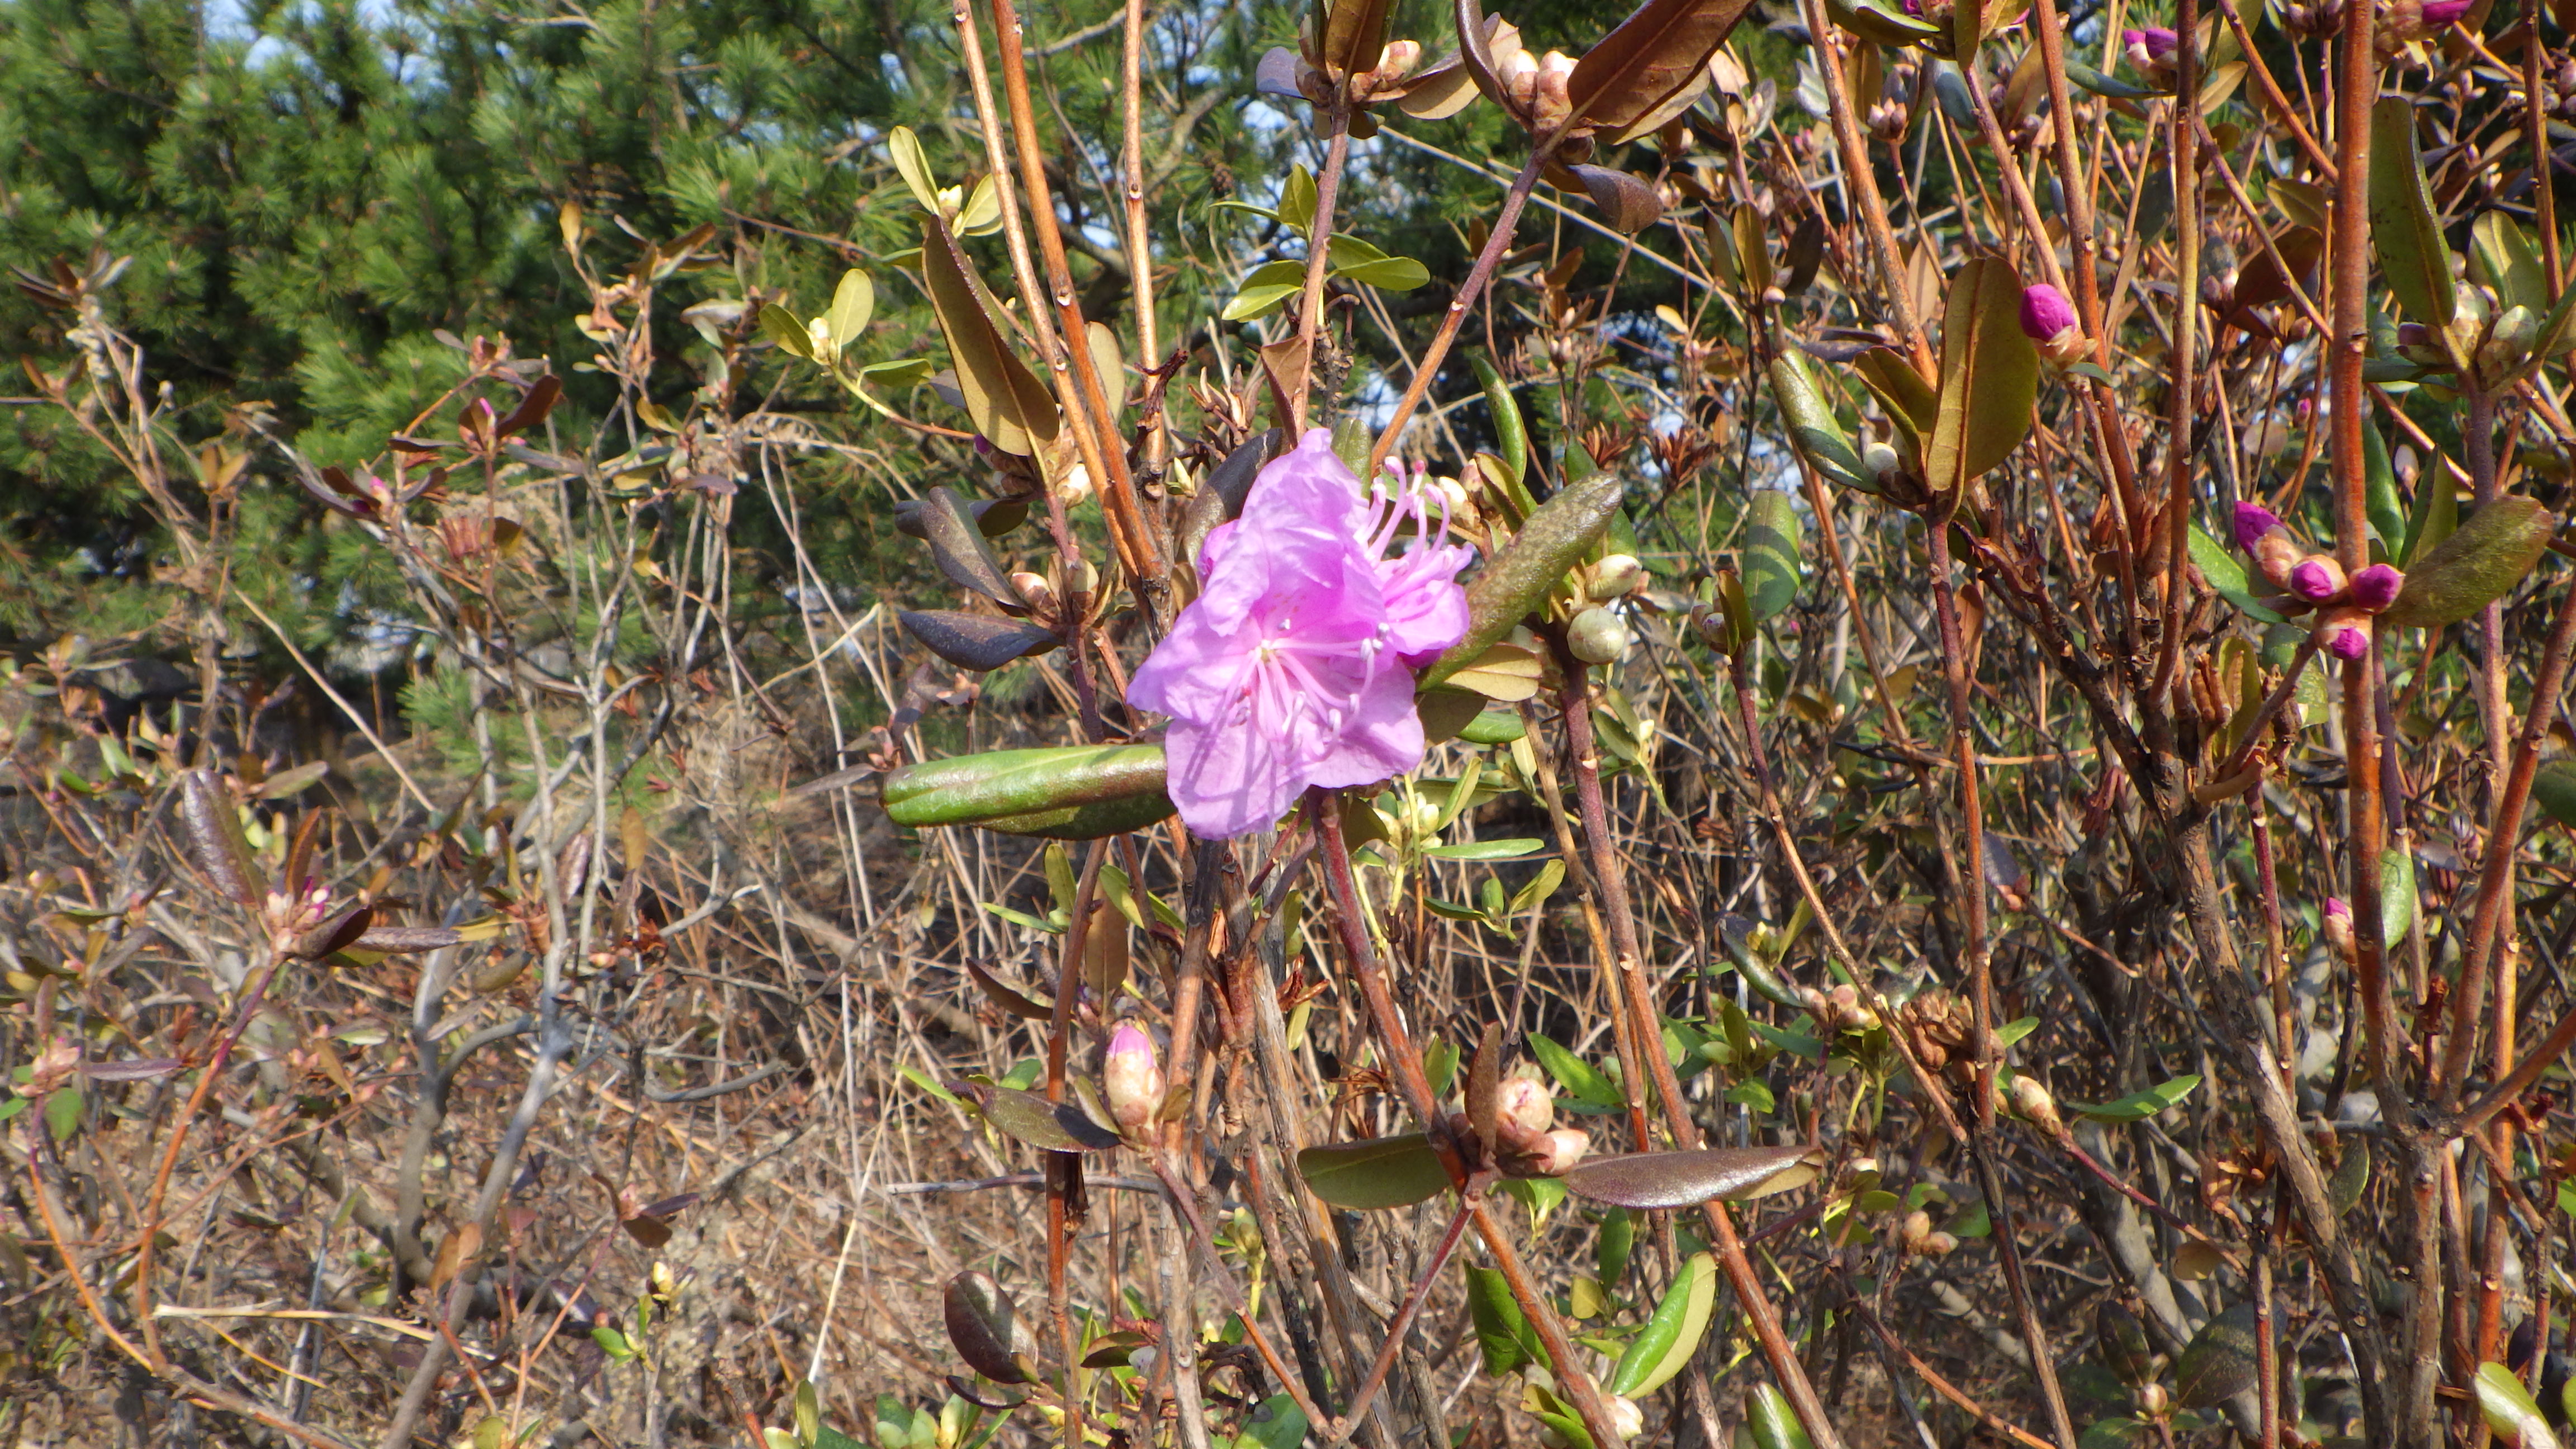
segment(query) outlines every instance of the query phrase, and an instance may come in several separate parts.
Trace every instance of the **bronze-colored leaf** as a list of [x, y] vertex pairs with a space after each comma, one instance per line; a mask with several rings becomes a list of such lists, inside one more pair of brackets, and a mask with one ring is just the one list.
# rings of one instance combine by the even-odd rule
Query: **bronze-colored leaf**
[[1326, 0], [1327, 10], [1322, 28], [1321, 64], [1327, 75], [1335, 80], [1375, 69], [1381, 62], [1388, 19], [1393, 9], [1392, 0]]
[[901, 611], [897, 619], [903, 628], [941, 658], [964, 669], [986, 673], [1022, 657], [1051, 651], [1062, 642], [1053, 631], [1023, 620], [945, 610]]
[[514, 409], [495, 425], [494, 431], [497, 437], [506, 437], [541, 425], [561, 395], [561, 381], [551, 373], [538, 378]]
[[1285, 430], [1274, 427], [1257, 433], [1233, 449], [1212, 471], [1190, 504], [1177, 539], [1181, 556], [1195, 566], [1206, 537], [1216, 526], [1239, 517], [1250, 488], [1263, 467], [1288, 449]]
[[1707, 84], [1706, 65], [1748, 8], [1751, 0], [1649, 0], [1579, 59], [1567, 83], [1572, 113], [1582, 123], [1611, 134], [1613, 141], [1632, 140], [1631, 127], [1658, 111], [1676, 92]]
[[1015, 611], [1026, 604], [995, 556], [967, 502], [946, 486], [933, 487], [914, 516], [931, 548], [934, 562], [949, 580]]
[[1397, 104], [1406, 115], [1419, 120], [1446, 119], [1464, 110], [1479, 95], [1474, 79], [1461, 59], [1453, 59], [1419, 73], [1410, 79]]
[[1018, 456], [1032, 456], [1038, 444], [1052, 440], [1058, 432], [1058, 414], [1048, 388], [1016, 355], [995, 318], [999, 310], [941, 219], [925, 215], [921, 255], [925, 284], [955, 362], [957, 383], [976, 428], [996, 449]]
[[1461, 47], [1458, 61], [1477, 89], [1508, 114], [1516, 114], [1497, 79], [1494, 56], [1496, 49], [1518, 44], [1518, 33], [1498, 17], [1488, 21], [1478, 0], [1454, 0], [1453, 10]]
[[971, 961], [964, 964], [966, 972], [977, 987], [998, 1006], [1009, 1014], [1032, 1020], [1052, 1021], [1052, 1009], [1002, 982], [979, 964]]
[[1478, 1140], [1490, 1147], [1496, 1142], [1499, 1112], [1501, 1039], [1500, 1026], [1488, 1022], [1470, 1061], [1464, 1097], [1468, 1121]]
[[[964, 507], [974, 520], [978, 531], [988, 538], [999, 537], [1026, 520], [1030, 503], [1025, 497], [993, 500], [969, 500]], [[925, 513], [929, 506], [925, 500], [905, 499], [894, 503], [894, 520], [897, 531], [911, 537], [926, 540], [929, 536]]]
[[1794, 1146], [1761, 1148], [1712, 1148], [1682, 1151], [1640, 1153], [1597, 1159], [1579, 1164], [1564, 1175], [1565, 1186], [1578, 1197], [1634, 1209], [1692, 1206], [1715, 1199], [1742, 1201], [1789, 1190], [1813, 1180], [1818, 1170], [1812, 1147]]
[[1617, 169], [1577, 163], [1569, 168], [1580, 181], [1607, 224], [1624, 235], [1635, 235], [1653, 224], [1663, 216], [1663, 202], [1653, 186], [1639, 178]]
[[368, 930], [373, 918], [373, 905], [361, 904], [344, 911], [337, 917], [303, 933], [289, 954], [299, 959], [316, 960], [330, 956], [350, 947]]
[[2275, 242], [2275, 247], [2290, 269], [2287, 273], [2273, 259], [2272, 251], [2259, 251], [2239, 275], [2232, 300], [2240, 308], [2264, 307], [2290, 298], [2295, 287], [2303, 290], [2312, 284], [2323, 254], [2323, 236], [2314, 228], [2301, 226], [2288, 229]]
[[1924, 481], [1937, 495], [1949, 495], [2001, 463], [2025, 437], [2032, 423], [2039, 371], [2037, 349], [2018, 323], [2023, 287], [2008, 262], [1991, 257], [1971, 260], [1952, 279], [1944, 318], [1938, 412], [1925, 454]]
[[943, 1314], [947, 1332], [961, 1359], [973, 1370], [996, 1383], [1015, 1384], [1034, 1382], [1026, 1356], [1030, 1341], [1018, 1317], [1013, 1299], [990, 1275], [968, 1270], [950, 1279], [943, 1292]]
[[203, 769], [189, 771], [179, 799], [182, 829], [190, 860], [225, 895], [245, 906], [257, 906], [266, 893], [266, 883], [230, 799], [216, 774]]

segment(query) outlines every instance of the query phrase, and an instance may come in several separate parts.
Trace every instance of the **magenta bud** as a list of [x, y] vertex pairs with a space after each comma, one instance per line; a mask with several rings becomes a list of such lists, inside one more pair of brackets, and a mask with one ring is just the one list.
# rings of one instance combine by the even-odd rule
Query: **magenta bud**
[[2233, 519], [2234, 536], [2239, 549], [2252, 553], [2262, 539], [2283, 526], [2279, 518], [2268, 509], [2259, 504], [2239, 502], [2235, 508]]
[[2339, 565], [2333, 560], [2322, 555], [2311, 555], [2290, 569], [2286, 586], [2293, 595], [2312, 604], [2324, 604], [2337, 598], [2343, 593], [2345, 580]]
[[2348, 921], [2351, 915], [2349, 904], [2343, 899], [2338, 897], [2328, 897], [2324, 904], [2324, 913], [2327, 919], [2340, 919]]
[[2063, 292], [2045, 282], [2025, 287], [2020, 303], [2019, 320], [2023, 332], [2035, 342], [2049, 341], [2069, 327], [2078, 326], [2079, 320], [2075, 308]]
[[2442, 29], [2458, 23], [2472, 7], [2473, 0], [2423, 0], [2420, 9], [2422, 24], [2428, 30]]
[[2383, 563], [2371, 565], [2352, 576], [2348, 591], [2348, 600], [2358, 607], [2374, 613], [2384, 610], [2393, 603], [2403, 588], [2404, 575], [2394, 567]]
[[972, 439], [973, 448], [979, 458], [988, 458], [992, 456], [995, 450], [988, 438], [978, 432]]
[[2323, 631], [2325, 652], [2346, 661], [2360, 660], [2369, 652], [2370, 636], [2366, 630], [2348, 623], [2329, 624]]
[[1151, 1123], [1160, 1106], [1166, 1086], [1151, 1038], [1133, 1023], [1122, 1023], [1113, 1035], [1103, 1062], [1103, 1092], [1114, 1120], [1131, 1135], [1140, 1133]]
[[2178, 35], [2173, 29], [2160, 27], [2149, 27], [2142, 30], [2124, 31], [2124, 39], [2135, 45], [2140, 45], [2151, 58], [2160, 60], [2172, 54], [2178, 47]]

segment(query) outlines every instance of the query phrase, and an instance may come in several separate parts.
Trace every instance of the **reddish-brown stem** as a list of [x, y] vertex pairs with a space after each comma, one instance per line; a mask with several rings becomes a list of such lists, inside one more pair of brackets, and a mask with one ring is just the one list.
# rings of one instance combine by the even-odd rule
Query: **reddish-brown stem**
[[1509, 249], [1522, 211], [1554, 148], [1552, 138], [1534, 145], [1530, 158], [1515, 177], [1483, 248], [1444, 313], [1440, 327], [1416, 364], [1413, 375], [1390, 420], [1372, 448], [1363, 477], [1375, 478], [1401, 438], [1404, 428], [1421, 405], [1460, 328]]
[[1350, 143], [1348, 81], [1338, 84], [1333, 101], [1321, 109], [1328, 140], [1324, 169], [1316, 179], [1316, 198], [1308, 229], [1308, 254], [1296, 331], [1297, 345], [1295, 391], [1289, 399], [1291, 414], [1286, 422], [1292, 436], [1305, 428], [1314, 377], [1315, 346], [1322, 333], [1325, 287], [1340, 184], [1347, 165]]
[[[1599, 775], [1599, 758], [1590, 719], [1588, 667], [1557, 643], [1557, 660], [1566, 682], [1561, 695], [1588, 865], [1602, 896], [1615, 954], [1611, 972], [1638, 1033], [1667, 1129], [1679, 1149], [1697, 1148], [1700, 1138], [1668, 1056], [1658, 1048], [1662, 1033], [1646, 978], [1647, 969], [1625, 889], [1624, 872], [1609, 826]], [[1724, 1202], [1703, 1203], [1703, 1213], [1714, 1234], [1718, 1256], [1777, 1382], [1817, 1449], [1840, 1449], [1841, 1439], [1785, 1333]]]
[[[1358, 984], [1388, 1066], [1411, 1113], [1429, 1129], [1439, 1126], [1438, 1104], [1385, 981], [1358, 894], [1338, 812], [1331, 798], [1319, 790], [1309, 794], [1309, 807], [1323, 845], [1318, 855], [1324, 868], [1348, 968]], [[1556, 1313], [1528, 1273], [1509, 1235], [1479, 1195], [1468, 1192], [1468, 1174], [1452, 1148], [1442, 1145], [1443, 1156], [1479, 1234], [1556, 1369], [1558, 1384], [1597, 1445], [1620, 1443], [1598, 1386], [1583, 1369]], [[1444, 1143], [1444, 1136], [1435, 1129], [1433, 1142]]]

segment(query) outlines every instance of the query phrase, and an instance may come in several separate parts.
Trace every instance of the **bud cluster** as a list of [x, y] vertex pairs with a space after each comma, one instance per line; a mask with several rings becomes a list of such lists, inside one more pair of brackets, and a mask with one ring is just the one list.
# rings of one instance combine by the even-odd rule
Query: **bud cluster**
[[2285, 612], [2318, 611], [2313, 633], [2319, 647], [2336, 658], [2353, 660], [2369, 653], [2373, 617], [2391, 606], [2403, 590], [2404, 574], [2389, 564], [2373, 564], [2347, 576], [2338, 560], [2327, 554], [2305, 552], [2274, 513], [2256, 503], [2239, 503], [2232, 522], [2235, 541], [2254, 563], [2257, 573], [2284, 597], [2278, 601]]

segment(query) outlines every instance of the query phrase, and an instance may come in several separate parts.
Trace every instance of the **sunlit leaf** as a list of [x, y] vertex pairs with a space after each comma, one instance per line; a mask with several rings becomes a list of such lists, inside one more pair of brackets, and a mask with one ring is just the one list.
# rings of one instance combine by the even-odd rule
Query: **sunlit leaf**
[[1802, 580], [1801, 559], [1803, 528], [1793, 496], [1776, 488], [1755, 491], [1746, 518], [1742, 578], [1746, 599], [1755, 621], [1766, 621], [1785, 611], [1794, 601]]
[[[2384, 626], [2441, 627], [2467, 618], [2520, 584], [2545, 551], [2558, 526], [2556, 517], [2529, 498], [2504, 497], [2477, 509], [2468, 520], [2406, 571], [2405, 583], [2396, 601], [2378, 619]], [[2428, 480], [2428, 486], [2444, 486], [2437, 480]]]
[[1681, 1151], [1639, 1153], [1596, 1159], [1580, 1164], [1563, 1175], [1569, 1190], [1581, 1198], [1632, 1208], [1667, 1208], [1694, 1205], [1715, 1199], [1742, 1201], [1790, 1190], [1813, 1180], [1817, 1173], [1811, 1147], [1792, 1146], [1759, 1148], [1709, 1148]]
[[1684, 1263], [1666, 1294], [1618, 1362], [1606, 1385], [1610, 1393], [1636, 1399], [1653, 1392], [1685, 1368], [1707, 1333], [1718, 1291], [1718, 1271], [1713, 1255], [1698, 1252]]
[[1333, 1206], [1357, 1210], [1374, 1210], [1406, 1206], [1429, 1199], [1453, 1185], [1447, 1170], [1425, 1133], [1411, 1133], [1357, 1142], [1311, 1147], [1297, 1154], [1298, 1173], [1315, 1195]]
[[2020, 443], [2031, 426], [2039, 373], [2037, 351], [2018, 323], [2023, 287], [2008, 263], [1991, 257], [1969, 260], [1952, 279], [1943, 321], [1938, 412], [1925, 455], [1925, 483], [1939, 495], [1949, 495], [2001, 463]]
[[2449, 326], [2456, 304], [2450, 254], [2426, 180], [2418, 146], [2411, 99], [2393, 94], [2378, 101], [2373, 108], [2368, 187], [2371, 237], [2386, 283], [2409, 319], [2437, 330]]

